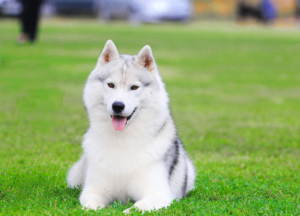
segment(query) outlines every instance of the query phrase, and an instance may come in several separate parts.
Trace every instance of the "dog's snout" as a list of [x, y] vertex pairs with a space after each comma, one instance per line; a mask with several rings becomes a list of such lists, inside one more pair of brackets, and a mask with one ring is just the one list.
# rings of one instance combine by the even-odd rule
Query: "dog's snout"
[[112, 105], [112, 110], [113, 108], [114, 112], [119, 113], [123, 111], [125, 107], [124, 103], [120, 102], [114, 102]]

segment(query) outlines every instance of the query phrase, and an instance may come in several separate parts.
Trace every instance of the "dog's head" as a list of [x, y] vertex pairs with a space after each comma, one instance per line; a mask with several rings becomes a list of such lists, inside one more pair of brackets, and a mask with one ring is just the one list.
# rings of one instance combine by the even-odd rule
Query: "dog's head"
[[94, 70], [89, 77], [84, 92], [84, 101], [90, 116], [99, 114], [100, 113], [106, 115], [111, 118], [112, 124], [115, 130], [123, 130], [127, 124], [134, 119], [135, 115], [144, 107], [149, 106], [153, 106], [159, 99], [155, 92], [159, 89], [164, 89], [163, 84], [159, 75], [150, 46], [143, 47], [137, 56], [120, 55], [114, 43], [110, 40], [108, 40], [105, 45]]

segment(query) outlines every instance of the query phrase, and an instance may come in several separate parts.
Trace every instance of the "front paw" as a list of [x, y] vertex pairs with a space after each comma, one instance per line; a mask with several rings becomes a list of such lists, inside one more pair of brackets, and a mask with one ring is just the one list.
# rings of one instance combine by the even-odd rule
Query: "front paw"
[[90, 209], [97, 210], [97, 209], [105, 207], [105, 199], [101, 196], [99, 194], [93, 193], [85, 193], [83, 192], [80, 197], [80, 202], [83, 207], [83, 209]]

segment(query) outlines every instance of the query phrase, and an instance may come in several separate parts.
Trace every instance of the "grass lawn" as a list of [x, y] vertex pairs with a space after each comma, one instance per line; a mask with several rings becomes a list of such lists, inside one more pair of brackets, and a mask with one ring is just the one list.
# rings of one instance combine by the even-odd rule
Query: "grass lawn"
[[181, 137], [197, 168], [197, 177], [196, 188], [180, 201], [174, 201], [169, 208], [145, 214], [153, 215], [300, 215], [300, 31], [288, 30], [281, 31], [270, 28], [243, 28], [224, 23], [212, 23], [208, 22], [185, 25], [177, 25], [169, 24], [132, 27], [119, 23], [104, 25], [92, 20], [44, 20], [41, 27], [39, 42], [33, 45], [19, 45], [14, 42], [19, 30], [18, 22], [10, 20], [0, 20], [0, 215], [122, 215], [122, 211], [131, 205], [124, 206], [117, 202], [97, 212], [82, 210], [78, 199], [81, 191], [66, 187], [66, 174], [68, 169], [81, 155], [81, 138], [88, 126], [88, 120], [82, 102], [82, 91], [86, 78], [94, 67], [106, 40], [112, 38], [121, 53], [136, 54], [146, 44], [151, 45], [171, 99], [171, 108]]

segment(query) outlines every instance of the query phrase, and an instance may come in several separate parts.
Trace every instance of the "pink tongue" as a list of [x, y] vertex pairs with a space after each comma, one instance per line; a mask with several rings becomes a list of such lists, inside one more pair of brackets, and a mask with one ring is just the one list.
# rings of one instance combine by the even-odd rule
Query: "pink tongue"
[[126, 124], [127, 120], [127, 118], [125, 117], [116, 116], [112, 116], [112, 124], [116, 131], [117, 130], [123, 130]]

